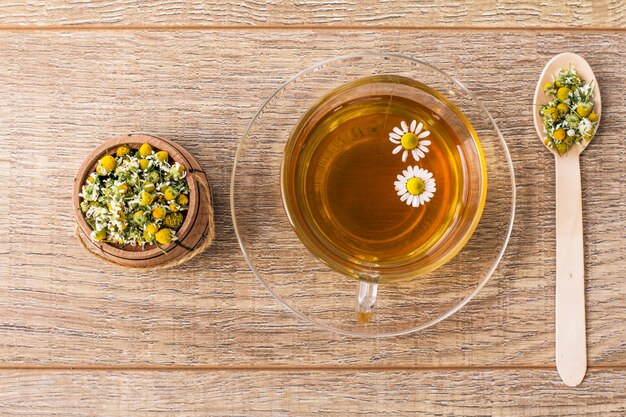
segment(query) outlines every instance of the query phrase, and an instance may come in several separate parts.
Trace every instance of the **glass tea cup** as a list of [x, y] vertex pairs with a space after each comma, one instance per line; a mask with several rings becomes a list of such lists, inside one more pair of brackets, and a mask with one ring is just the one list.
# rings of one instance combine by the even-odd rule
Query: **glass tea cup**
[[[259, 279], [276, 298], [298, 314], [326, 328], [340, 333], [372, 337], [401, 334], [424, 328], [450, 315], [471, 299], [486, 282], [500, 259], [509, 237], [514, 211], [514, 177], [506, 145], [491, 118], [479, 101], [461, 85], [437, 69], [409, 58], [385, 55], [352, 55], [327, 61], [300, 73], [278, 90], [264, 105], [251, 124], [238, 149], [231, 187], [231, 206], [236, 232], [246, 260]], [[366, 239], [377, 228], [354, 234], [346, 224], [353, 218], [362, 217], [362, 226], [406, 212], [405, 220], [417, 217], [446, 200], [445, 216], [432, 221], [435, 229], [427, 231], [435, 237], [412, 247], [421, 231], [418, 227], [401, 242], [393, 239], [403, 235], [401, 228], [386, 220], [379, 231], [391, 228], [391, 233], [379, 239]], [[416, 208], [407, 206], [395, 192], [393, 169], [405, 174], [408, 167], [422, 166], [430, 169], [437, 181], [437, 187], [432, 200]], [[353, 104], [359, 106], [371, 99], [380, 103], [380, 97], [399, 103], [397, 112], [389, 111], [389, 120], [373, 117], [356, 121], [360, 133], [346, 139], [336, 138], [325, 145], [323, 140], [348, 119], [332, 119]], [[429, 152], [416, 161], [411, 153], [404, 162], [402, 152], [393, 155], [395, 144], [387, 140], [392, 127], [414, 129], [418, 121], [431, 131]], [[350, 211], [359, 204], [339, 192], [343, 182], [332, 179], [357, 177], [370, 163], [382, 176], [369, 176], [357, 196], [372, 190], [374, 194], [364, 201], [385, 201], [369, 210]], [[455, 139], [448, 147], [462, 157], [453, 172], [459, 177], [452, 181], [437, 166], [445, 152], [436, 157], [438, 144], [446, 135], [436, 129], [441, 120]], [[329, 175], [330, 160], [348, 161], [347, 155], [374, 155], [375, 160], [366, 160], [363, 165], [342, 167], [333, 175]], [[402, 113], [407, 103], [416, 103], [428, 111], [422, 114]], [[375, 106], [365, 105], [356, 110], [357, 117], [376, 112]], [[459, 188], [451, 201], [443, 198], [449, 190]], [[384, 190], [385, 199], [375, 197], [378, 190]], [[370, 142], [374, 143], [375, 151], [366, 153]], [[400, 243], [409, 247], [397, 254]], [[358, 282], [355, 314], [355, 278]], [[323, 223], [334, 216], [340, 221]], [[358, 181], [347, 185], [350, 191]]]
[[[370, 319], [378, 283], [389, 280], [415, 277], [436, 269], [454, 256], [470, 238], [481, 216], [486, 196], [486, 170], [480, 142], [469, 122], [459, 110], [441, 94], [425, 85], [409, 78], [392, 75], [380, 75], [360, 79], [339, 87], [325, 96], [307, 112], [295, 128], [285, 147], [281, 177], [282, 196], [288, 218], [301, 241], [311, 252], [336, 271], [361, 280], [356, 316], [363, 321]], [[393, 185], [411, 170], [420, 171], [424, 169], [432, 180], [432, 193], [422, 189], [429, 201], [406, 199], [402, 201]]]

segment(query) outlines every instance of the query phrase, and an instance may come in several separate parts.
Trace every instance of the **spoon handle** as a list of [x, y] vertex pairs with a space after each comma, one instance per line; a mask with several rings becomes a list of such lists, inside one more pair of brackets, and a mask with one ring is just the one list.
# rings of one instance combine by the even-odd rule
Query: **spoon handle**
[[586, 348], [584, 264], [581, 185], [579, 154], [572, 149], [564, 156], [556, 156], [556, 260], [556, 363], [559, 374], [564, 382], [570, 386], [578, 386], [584, 377], [587, 365]]

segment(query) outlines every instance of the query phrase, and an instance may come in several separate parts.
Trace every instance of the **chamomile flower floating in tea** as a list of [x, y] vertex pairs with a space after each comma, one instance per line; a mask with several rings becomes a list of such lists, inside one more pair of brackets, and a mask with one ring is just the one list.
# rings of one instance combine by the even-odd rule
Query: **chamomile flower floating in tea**
[[393, 132], [389, 133], [389, 140], [393, 143], [397, 145], [391, 153], [396, 154], [404, 149], [402, 156], [402, 161], [406, 162], [409, 152], [410, 151], [415, 161], [418, 161], [425, 156], [428, 151], [428, 147], [432, 143], [428, 140], [422, 140], [430, 135], [430, 131], [426, 130], [422, 131], [423, 127], [423, 123], [418, 123], [414, 119], [409, 127], [405, 121], [401, 121], [401, 127], [394, 127]]
[[398, 180], [394, 183], [397, 194], [404, 203], [417, 207], [430, 201], [436, 191], [436, 182], [431, 172], [417, 166], [409, 166], [401, 174], [397, 176]]

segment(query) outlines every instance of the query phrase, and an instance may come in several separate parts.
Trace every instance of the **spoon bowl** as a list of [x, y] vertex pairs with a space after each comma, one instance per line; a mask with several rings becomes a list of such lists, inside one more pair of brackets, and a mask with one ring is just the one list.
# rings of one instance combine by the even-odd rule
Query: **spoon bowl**
[[[592, 86], [595, 106], [593, 111], [598, 115], [598, 119], [594, 135], [600, 123], [601, 115], [601, 98], [599, 86], [591, 67], [583, 57], [574, 53], [567, 52], [559, 54], [550, 59], [544, 68], [538, 81], [534, 95], [533, 104], [533, 119], [536, 131], [542, 143], [551, 152], [556, 156], [559, 156], [558, 152], [553, 148], [546, 145], [543, 140], [546, 134], [543, 125], [543, 118], [540, 113], [541, 107], [552, 100], [550, 96], [544, 93], [543, 86], [546, 82], [554, 82], [554, 77], [561, 69], [565, 69], [571, 64], [575, 67], [580, 77], [588, 83], [592, 82]], [[568, 152], [572, 152], [578, 155], [587, 147], [591, 140], [583, 141], [577, 146], [572, 146]]]
[[[599, 126], [601, 114], [601, 103], [599, 86], [591, 68], [584, 58], [574, 53], [562, 53], [552, 58], [544, 68], [538, 82], [533, 101], [533, 113], [535, 128], [543, 145], [555, 155], [556, 181], [556, 301], [555, 305], [556, 333], [556, 363], [559, 374], [564, 382], [570, 386], [579, 386], [585, 375], [587, 366], [586, 343], [584, 265], [581, 181], [579, 159], [580, 154], [588, 145]], [[557, 150], [548, 146], [544, 141], [545, 135], [542, 117], [540, 113], [541, 106], [551, 101], [551, 97], [544, 93], [543, 84], [554, 81], [554, 75], [570, 66], [574, 66], [580, 77], [587, 83], [592, 83], [593, 93], [594, 111], [598, 116], [598, 121], [589, 140], [582, 139], [579, 144], [573, 144], [566, 153], [561, 155]]]

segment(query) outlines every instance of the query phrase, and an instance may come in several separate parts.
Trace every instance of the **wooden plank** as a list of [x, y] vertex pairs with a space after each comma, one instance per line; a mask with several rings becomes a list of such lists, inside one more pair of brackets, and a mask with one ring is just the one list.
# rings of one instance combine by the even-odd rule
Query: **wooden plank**
[[87, 2], [81, 1], [48, 0], [33, 2], [1, 2], [0, 7], [0, 26], [79, 26], [83, 25], [134, 26], [154, 25], [159, 26], [210, 26], [214, 27], [233, 26], [361, 26], [365, 25], [407, 27], [492, 27], [509, 28], [513, 27], [606, 28], [626, 27], [626, 4], [621, 0], [581, 0], [560, 4], [536, 0], [489, 0], [410, 2], [399, 0], [390, 0], [382, 3], [375, 0], [344, 0], [331, 2], [316, 0], [302, 2], [276, 1], [269, 2], [255, 1], [192, 2], [181, 0], [162, 0], [147, 2], [136, 0], [99, 0]]
[[[626, 363], [626, 311], [626, 288], [621, 279], [626, 263], [623, 245], [626, 229], [624, 144], [626, 96], [626, 34], [489, 33], [485, 32], [434, 33], [427, 31], [351, 31], [303, 30], [267, 32], [243, 31], [86, 31], [5, 32], [0, 46], [1, 64], [0, 109], [6, 109], [0, 132], [11, 170], [8, 213], [12, 227], [0, 239], [9, 249], [8, 267], [0, 270], [0, 360], [3, 364], [68, 365], [300, 365], [373, 364], [474, 366], [478, 365], [547, 366], [554, 365], [554, 169], [552, 156], [540, 147], [533, 129], [530, 105], [536, 79], [550, 54], [575, 47], [594, 67], [603, 92], [604, 112], [599, 133], [582, 157], [586, 263], [589, 365]], [[360, 340], [336, 336], [305, 323], [276, 303], [256, 280], [241, 256], [230, 219], [228, 199], [230, 174], [237, 143], [260, 103], [293, 73], [323, 59], [356, 50], [400, 52], [418, 57], [446, 69], [473, 90], [495, 117], [511, 149], [518, 182], [518, 212], [510, 248], [490, 284], [460, 313], [421, 334], [385, 340]], [[184, 267], [147, 274], [133, 273], [96, 262], [75, 241], [70, 192], [75, 172], [86, 154], [104, 139], [139, 130], [176, 140], [196, 155], [209, 174], [215, 198], [217, 236], [213, 248]]]
[[4, 416], [28, 415], [33, 416], [150, 416], [154, 415], [191, 416], [268, 416], [287, 415], [310, 416], [364, 416], [368, 415], [387, 416], [561, 416], [623, 416], [626, 411], [626, 395], [623, 389], [626, 378], [626, 371], [592, 371], [578, 389], [564, 386], [554, 371], [507, 371], [487, 370], [471, 372], [429, 371], [402, 371], [380, 372], [346, 371], [317, 372], [305, 371], [215, 371], [165, 372], [143, 371], [86, 372], [54, 371], [33, 372], [17, 370], [4, 373], [0, 381], [0, 409]]
[[[9, 215], [2, 215], [0, 218], [0, 271], [7, 271], [9, 264], [8, 260], [9, 254], [9, 246], [7, 238], [9, 234], [11, 220]], [[0, 155], [0, 189], [9, 190], [11, 186], [11, 178], [10, 174], [11, 168], [11, 160], [10, 153], [1, 152]], [[10, 213], [10, 199], [6, 197], [0, 198], [0, 213]], [[3, 124], [8, 119], [10, 111], [7, 106], [0, 108], [0, 120]], [[0, 78], [9, 75], [3, 71], [4, 67], [0, 65]], [[9, 141], [5, 134], [0, 137], [3, 144]]]

